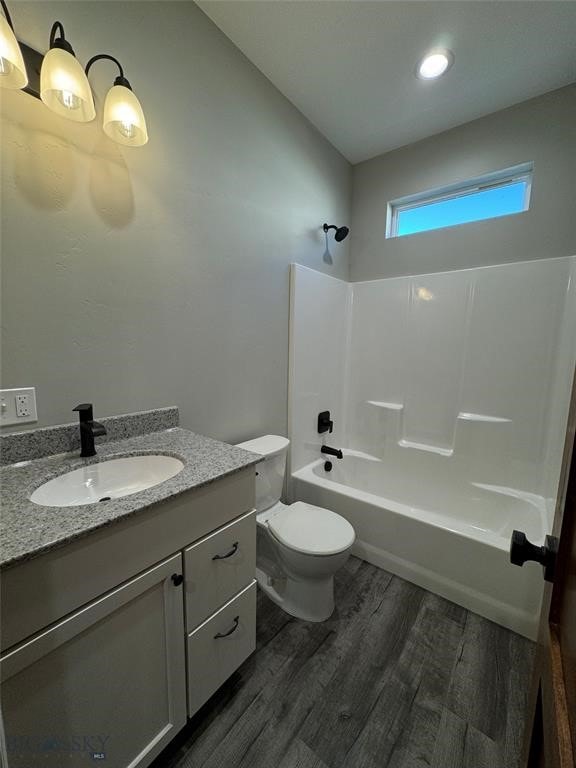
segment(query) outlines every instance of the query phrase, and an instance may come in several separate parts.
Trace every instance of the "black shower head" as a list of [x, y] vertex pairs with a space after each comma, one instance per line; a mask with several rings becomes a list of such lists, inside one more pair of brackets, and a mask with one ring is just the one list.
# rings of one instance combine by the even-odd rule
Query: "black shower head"
[[330, 229], [335, 229], [335, 241], [340, 242], [346, 238], [349, 233], [349, 228], [345, 226], [339, 227], [333, 225], [329, 225], [324, 222], [323, 229], [326, 234]]

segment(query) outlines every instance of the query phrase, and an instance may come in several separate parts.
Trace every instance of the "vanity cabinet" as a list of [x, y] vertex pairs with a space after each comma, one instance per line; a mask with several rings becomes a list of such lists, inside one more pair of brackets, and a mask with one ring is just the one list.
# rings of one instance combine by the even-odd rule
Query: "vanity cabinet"
[[1, 578], [4, 643], [0, 664], [2, 704], [10, 768], [78, 768], [101, 760], [109, 768], [146, 768], [186, 722], [255, 649], [256, 620], [254, 471], [253, 467], [167, 501], [52, 552], [4, 571]]

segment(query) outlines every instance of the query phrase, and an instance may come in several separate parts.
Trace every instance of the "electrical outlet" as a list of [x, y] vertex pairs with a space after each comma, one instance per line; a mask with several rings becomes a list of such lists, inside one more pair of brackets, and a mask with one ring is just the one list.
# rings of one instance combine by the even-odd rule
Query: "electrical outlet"
[[16, 395], [16, 416], [20, 418], [30, 416], [30, 396], [26, 394], [21, 393], [21, 394]]
[[0, 390], [0, 426], [7, 426], [17, 424], [28, 423], [37, 421], [37, 414], [35, 388], [18, 388], [14, 389]]

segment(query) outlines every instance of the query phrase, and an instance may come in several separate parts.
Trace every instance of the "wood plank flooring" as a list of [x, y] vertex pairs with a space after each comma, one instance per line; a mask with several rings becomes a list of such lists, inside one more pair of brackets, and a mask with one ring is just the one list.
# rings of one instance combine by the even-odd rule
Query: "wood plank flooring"
[[204, 707], [153, 764], [153, 768], [517, 768], [524, 723], [524, 712], [533, 658], [532, 643], [460, 607], [353, 557], [336, 576], [336, 611], [330, 620], [320, 624], [304, 623], [285, 614], [259, 591], [258, 601], [258, 639], [256, 652]]

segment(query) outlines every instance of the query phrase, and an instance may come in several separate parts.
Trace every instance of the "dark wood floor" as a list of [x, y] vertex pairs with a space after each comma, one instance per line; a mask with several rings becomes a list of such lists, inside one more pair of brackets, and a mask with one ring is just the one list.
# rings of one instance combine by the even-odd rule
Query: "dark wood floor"
[[522, 735], [525, 704], [533, 656], [532, 643], [443, 599], [353, 557], [336, 578], [336, 611], [329, 621], [315, 625], [289, 617], [259, 592], [257, 651], [196, 716], [154, 764], [153, 768], [473, 768], [517, 768]]

